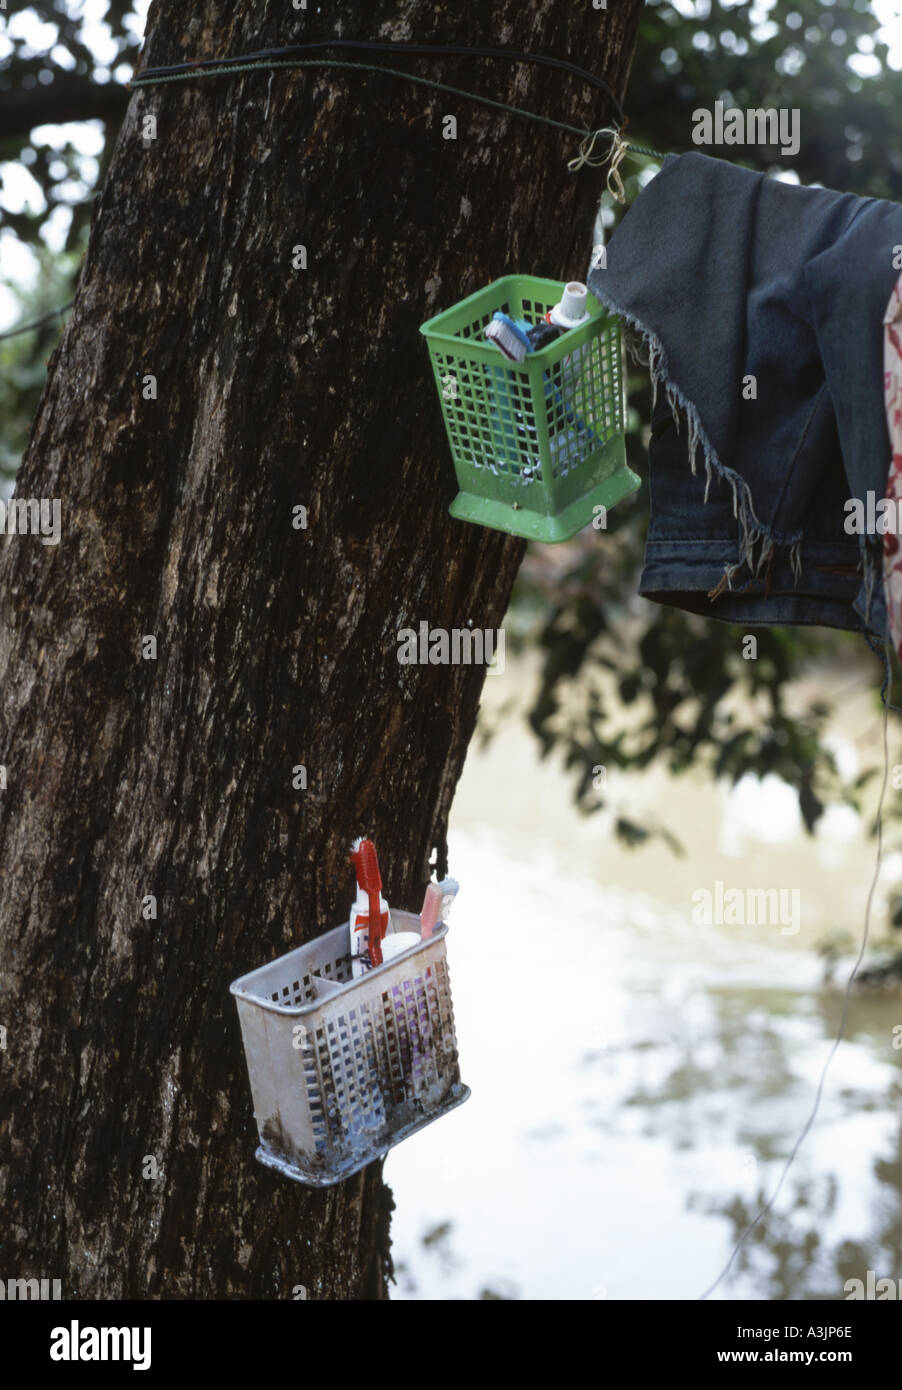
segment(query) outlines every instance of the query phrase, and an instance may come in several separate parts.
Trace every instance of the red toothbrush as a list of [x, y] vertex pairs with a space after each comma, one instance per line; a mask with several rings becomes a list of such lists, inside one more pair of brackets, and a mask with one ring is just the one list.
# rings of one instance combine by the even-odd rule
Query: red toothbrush
[[355, 867], [358, 889], [366, 894], [368, 902], [368, 915], [367, 924], [370, 962], [373, 967], [381, 965], [383, 960], [381, 942], [386, 932], [388, 921], [388, 912], [380, 912], [380, 896], [383, 889], [375, 845], [371, 840], [363, 838], [354, 842], [350, 858]]

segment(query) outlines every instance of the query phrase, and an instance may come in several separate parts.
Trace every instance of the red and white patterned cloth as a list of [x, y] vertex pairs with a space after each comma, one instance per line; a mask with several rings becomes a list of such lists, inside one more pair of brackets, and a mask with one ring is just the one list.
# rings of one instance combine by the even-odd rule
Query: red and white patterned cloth
[[[902, 275], [900, 275], [890, 299], [884, 319], [884, 384], [888, 426], [892, 452], [886, 491], [886, 496], [896, 503], [902, 496]], [[902, 661], [902, 549], [899, 536], [889, 529], [884, 536], [884, 593], [892, 642]]]

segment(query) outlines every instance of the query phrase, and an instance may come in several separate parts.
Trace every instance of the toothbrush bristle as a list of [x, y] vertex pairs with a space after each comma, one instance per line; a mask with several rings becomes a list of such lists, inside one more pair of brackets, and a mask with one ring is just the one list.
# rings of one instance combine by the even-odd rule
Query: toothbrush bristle
[[493, 320], [486, 326], [485, 337], [494, 343], [509, 361], [519, 362], [524, 360], [526, 356], [526, 350], [522, 342], [515, 332], [506, 324], [499, 320]]

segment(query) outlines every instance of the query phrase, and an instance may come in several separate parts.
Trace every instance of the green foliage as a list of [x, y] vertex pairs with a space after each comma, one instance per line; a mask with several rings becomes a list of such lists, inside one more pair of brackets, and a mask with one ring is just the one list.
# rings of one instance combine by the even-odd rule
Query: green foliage
[[67, 300], [75, 272], [76, 257], [69, 255], [55, 257], [43, 251], [40, 255], [41, 273], [36, 290], [29, 294], [6, 282], [19, 300], [21, 322], [25, 324], [47, 319], [31, 331], [0, 339], [0, 496], [8, 492], [26, 444], [31, 421], [43, 390], [47, 360], [59, 336], [62, 318], [55, 313]]
[[[98, 61], [86, 42], [83, 8], [65, 0], [45, 2], [8, 8], [3, 36], [12, 49], [0, 75], [0, 106], [4, 113], [0, 128], [0, 233], [28, 247], [38, 262], [37, 290], [31, 295], [5, 279], [21, 303], [21, 322], [28, 323], [70, 302], [88, 232], [94, 193], [103, 179], [129, 95]], [[18, 465], [44, 381], [46, 360], [59, 334], [59, 321], [53, 320], [36, 331], [0, 341], [0, 491], [6, 491]], [[104, 17], [117, 53], [112, 66], [134, 63], [139, 46], [134, 27], [126, 23], [135, 10], [130, 0], [109, 0]], [[50, 139], [47, 127], [90, 118], [103, 136], [98, 158], [86, 159], [71, 141]], [[38, 186], [33, 207], [18, 208], [9, 194], [14, 175], [25, 169]], [[46, 227], [62, 217], [65, 230], [62, 254], [54, 254], [48, 247]], [[42, 27], [34, 49], [23, 36], [39, 22]]]
[[[9, 228], [24, 242], [36, 246], [47, 220], [58, 206], [72, 213], [65, 250], [81, 248], [90, 219], [92, 189], [84, 197], [73, 196], [72, 183], [81, 179], [81, 156], [69, 142], [59, 151], [48, 146], [44, 127], [73, 120], [96, 119], [103, 122], [104, 141], [98, 182], [103, 178], [129, 95], [99, 63], [86, 42], [83, 7], [71, 5], [71, 0], [39, 0], [19, 9], [42, 24], [40, 47], [33, 48], [23, 37], [10, 12], [6, 36], [13, 50], [0, 77], [0, 103], [6, 112], [0, 131], [0, 163], [22, 164], [39, 185], [44, 205], [37, 213], [11, 212], [2, 193], [9, 179], [4, 175], [0, 188], [0, 228]], [[135, 9], [130, 0], [108, 0], [102, 21], [108, 26], [117, 54], [111, 66], [134, 63], [140, 44], [126, 22]]]
[[[898, 200], [902, 190], [902, 103], [899, 99], [900, 76], [885, 67], [886, 47], [876, 39], [879, 23], [866, 0], [781, 0], [768, 10], [764, 26], [757, 5], [697, 2], [688, 18], [664, 0], [647, 0], [627, 101], [631, 132], [658, 149], [677, 152], [692, 149], [692, 111], [699, 106], [710, 107], [717, 98], [741, 108], [784, 107], [801, 111], [801, 149], [791, 160], [767, 147], [731, 148], [723, 153], [761, 169], [792, 167], [802, 181]], [[874, 76], [863, 76], [855, 68], [879, 67]]]
[[[839, 800], [861, 810], [861, 795], [873, 771], [845, 784], [823, 739], [832, 709], [824, 699], [813, 698], [801, 714], [787, 712], [787, 684], [823, 650], [822, 641], [808, 630], [757, 629], [757, 658], [744, 659], [741, 628], [642, 602], [640, 614], [631, 614], [605, 593], [604, 559], [598, 566], [582, 565], [581, 588], [554, 605], [536, 636], [543, 655], [542, 680], [529, 720], [546, 754], [556, 747], [575, 776], [577, 803], [588, 812], [607, 804], [596, 784], [596, 770], [642, 771], [661, 762], [677, 776], [699, 766], [733, 785], [746, 775], [777, 775], [796, 790], [805, 827], [811, 832], [828, 804]], [[665, 827], [647, 824], [644, 835], [622, 814], [615, 823], [615, 831], [629, 847], [645, 842], [650, 832], [663, 835]], [[851, 640], [837, 635], [836, 646]]]

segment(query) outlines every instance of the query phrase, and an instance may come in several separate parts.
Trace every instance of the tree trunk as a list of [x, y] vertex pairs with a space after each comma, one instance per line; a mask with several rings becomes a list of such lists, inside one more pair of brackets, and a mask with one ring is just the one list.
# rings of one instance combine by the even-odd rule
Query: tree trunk
[[[9, 1276], [61, 1277], [64, 1298], [258, 1298], [386, 1298], [391, 1198], [378, 1163], [336, 1188], [315, 1192], [275, 1176], [253, 1161], [257, 1135], [230, 980], [341, 921], [352, 897], [351, 837], [369, 832], [379, 845], [388, 902], [417, 910], [433, 854], [442, 874], [449, 807], [476, 719], [484, 668], [398, 665], [398, 630], [410, 626], [498, 628], [522, 553], [521, 542], [447, 517], [455, 484], [419, 322], [501, 274], [520, 269], [564, 279], [586, 268], [600, 176], [566, 171], [576, 138], [388, 77], [324, 69], [246, 73], [135, 92], [94, 220], [75, 308], [51, 365], [16, 494], [62, 501], [62, 543], [10, 536], [0, 550], [0, 765], [0, 921], [3, 1105], [0, 1114], [0, 1268]], [[507, 45], [575, 57], [623, 93], [640, 4], [627, 0], [605, 11], [500, 0], [477, 18], [426, 0], [354, 4], [342, 5], [342, 34]], [[149, 15], [145, 66], [329, 37], [328, 20], [272, 0], [237, 8], [223, 0], [156, 0]], [[583, 126], [607, 122], [607, 102], [572, 78], [499, 60], [383, 60]], [[458, 139], [443, 139], [443, 115], [457, 116]], [[157, 139], [143, 143], [146, 114], [157, 116]], [[294, 789], [295, 766], [307, 768], [307, 790]]]

